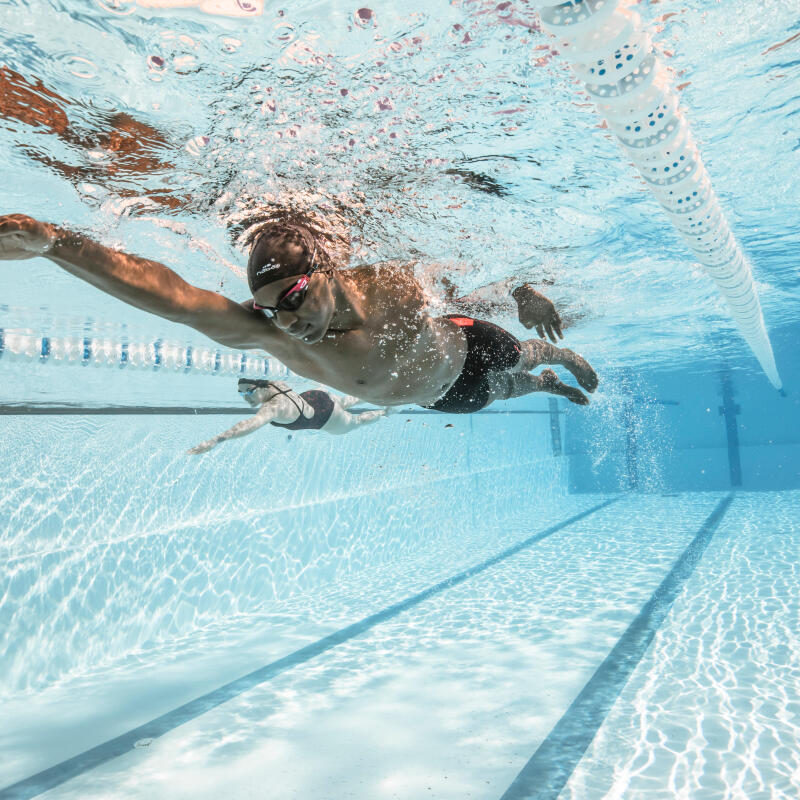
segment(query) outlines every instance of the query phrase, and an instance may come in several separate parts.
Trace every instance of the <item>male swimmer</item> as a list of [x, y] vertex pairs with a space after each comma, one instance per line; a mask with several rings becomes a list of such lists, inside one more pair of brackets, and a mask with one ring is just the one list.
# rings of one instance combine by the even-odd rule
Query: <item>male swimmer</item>
[[221, 442], [250, 434], [268, 423], [289, 430], [322, 430], [327, 433], [339, 435], [347, 433], [363, 425], [372, 423], [388, 413], [386, 408], [352, 414], [347, 410], [360, 401], [354, 396], [335, 396], [322, 390], [310, 390], [297, 394], [287, 383], [245, 378], [238, 381], [238, 390], [247, 403], [258, 410], [254, 416], [238, 423], [222, 433], [209, 439], [190, 449], [186, 453], [194, 455], [207, 452]]
[[[19, 260], [40, 256], [116, 298], [168, 320], [190, 326], [227, 347], [264, 350], [283, 362], [292, 372], [380, 406], [413, 404], [448, 413], [472, 413], [495, 401], [545, 391], [585, 406], [590, 400], [581, 390], [563, 384], [550, 368], [535, 376], [530, 371], [541, 365], [562, 365], [587, 392], [594, 392], [598, 378], [589, 364], [574, 352], [537, 339], [521, 342], [499, 326], [467, 316], [429, 316], [422, 288], [409, 267], [378, 265], [336, 270], [322, 243], [307, 226], [289, 220], [264, 224], [252, 240], [247, 272], [252, 299], [240, 304], [217, 293], [193, 286], [163, 264], [104, 246], [76, 232], [22, 215], [0, 216], [0, 259]], [[528, 327], [546, 328], [554, 342], [561, 334], [560, 321], [552, 303], [526, 284], [514, 292], [521, 321]]]

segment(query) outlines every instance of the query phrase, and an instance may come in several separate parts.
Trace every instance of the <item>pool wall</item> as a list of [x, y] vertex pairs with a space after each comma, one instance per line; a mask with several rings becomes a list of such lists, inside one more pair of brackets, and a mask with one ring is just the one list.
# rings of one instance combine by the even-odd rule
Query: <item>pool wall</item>
[[587, 409], [568, 410], [565, 423], [565, 452], [569, 461], [569, 492], [660, 491], [724, 491], [732, 488], [748, 491], [774, 491], [800, 488], [800, 399], [794, 389], [800, 377], [791, 357], [791, 342], [779, 336], [776, 343], [787, 387], [779, 394], [761, 375], [744, 372], [730, 363], [720, 363], [718, 370], [701, 374], [685, 369], [642, 374], [620, 369], [604, 377], [604, 394]]

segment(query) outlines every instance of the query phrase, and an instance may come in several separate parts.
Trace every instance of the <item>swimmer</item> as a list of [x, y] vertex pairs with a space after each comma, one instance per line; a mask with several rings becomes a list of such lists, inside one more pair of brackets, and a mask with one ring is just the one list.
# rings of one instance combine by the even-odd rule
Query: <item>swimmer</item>
[[[223, 345], [238, 349], [262, 349], [284, 363], [292, 372], [379, 406], [415, 404], [446, 413], [473, 413], [494, 402], [542, 391], [557, 395], [584, 406], [598, 383], [597, 375], [586, 360], [572, 351], [541, 339], [521, 341], [497, 325], [466, 315], [430, 316], [426, 297], [410, 266], [380, 265], [345, 268], [327, 255], [323, 240], [305, 225], [285, 220], [263, 223], [251, 240], [247, 276], [252, 298], [240, 304], [220, 294], [193, 286], [161, 263], [109, 248], [79, 233], [23, 215], [0, 216], [0, 259], [19, 260], [41, 256], [115, 298], [168, 320], [189, 326]], [[546, 332], [554, 342], [562, 335], [560, 318], [552, 303], [526, 283], [513, 292], [522, 325]], [[583, 390], [563, 384], [551, 368], [536, 376], [531, 370], [544, 365], [561, 365], [569, 371]]]
[[207, 452], [221, 442], [250, 434], [268, 423], [289, 430], [323, 430], [328, 433], [339, 435], [347, 433], [363, 425], [373, 423], [388, 413], [386, 408], [352, 414], [347, 410], [360, 401], [354, 396], [335, 396], [322, 390], [310, 390], [297, 394], [287, 383], [245, 378], [238, 381], [238, 391], [250, 406], [259, 409], [253, 417], [238, 423], [222, 433], [188, 450], [187, 454], [195, 455]]

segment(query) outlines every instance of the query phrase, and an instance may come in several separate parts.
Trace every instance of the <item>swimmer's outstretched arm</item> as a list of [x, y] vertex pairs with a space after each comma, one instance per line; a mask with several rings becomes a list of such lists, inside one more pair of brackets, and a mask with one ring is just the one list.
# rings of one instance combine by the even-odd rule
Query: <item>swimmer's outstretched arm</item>
[[190, 326], [222, 344], [234, 348], [266, 348], [277, 329], [262, 315], [214, 292], [204, 290], [190, 284], [163, 264], [108, 248], [80, 234], [22, 215], [0, 215], [0, 260], [21, 260], [39, 256], [47, 258], [74, 275], [128, 304], [169, 320]]
[[207, 452], [223, 441], [248, 435], [269, 423], [279, 415], [275, 408], [266, 403], [254, 416], [236, 424], [224, 432], [213, 437], [188, 450], [187, 454], [197, 455]]

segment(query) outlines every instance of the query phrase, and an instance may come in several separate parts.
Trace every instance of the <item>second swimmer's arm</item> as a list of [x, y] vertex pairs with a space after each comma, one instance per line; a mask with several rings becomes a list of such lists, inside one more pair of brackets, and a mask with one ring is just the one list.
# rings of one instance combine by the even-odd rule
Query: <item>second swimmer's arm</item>
[[275, 410], [266, 406], [262, 406], [257, 413], [253, 416], [236, 424], [222, 433], [203, 442], [187, 451], [187, 454], [199, 454], [207, 452], [221, 442], [234, 438], [238, 438], [249, 434], [257, 430], [274, 419], [276, 415]]

